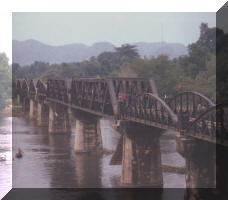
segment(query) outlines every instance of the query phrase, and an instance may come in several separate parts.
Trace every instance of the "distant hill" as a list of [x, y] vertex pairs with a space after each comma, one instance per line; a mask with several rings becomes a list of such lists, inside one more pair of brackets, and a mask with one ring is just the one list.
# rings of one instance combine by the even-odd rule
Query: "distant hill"
[[[107, 51], [115, 51], [115, 47], [113, 44], [106, 42], [102, 42], [96, 43], [91, 46], [87, 46], [83, 44], [72, 44], [60, 46], [55, 46], [47, 45], [35, 40], [29, 39], [31, 40], [21, 41], [13, 40], [12, 44], [13, 60], [14, 63], [18, 63], [23, 66], [28, 65], [36, 61], [41, 61], [51, 63], [74, 62], [78, 62], [89, 59], [93, 56], [97, 56], [101, 53]], [[145, 57], [149, 58], [153, 56], [156, 57], [161, 54], [167, 55], [171, 58], [179, 57], [179, 56], [187, 54], [187, 48], [183, 44], [173, 43], [150, 43], [140, 42], [138, 43], [134, 43], [137, 47], [139, 53], [141, 57]]]

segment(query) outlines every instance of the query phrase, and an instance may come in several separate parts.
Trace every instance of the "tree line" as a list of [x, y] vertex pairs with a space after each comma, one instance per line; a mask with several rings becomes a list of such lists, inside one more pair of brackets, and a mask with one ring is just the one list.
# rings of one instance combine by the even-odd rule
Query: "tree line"
[[5, 100], [11, 98], [11, 92], [12, 87], [11, 86], [12, 82], [11, 77], [12, 77], [8, 62], [8, 59], [4, 53], [0, 53], [0, 113], [5, 107]]
[[[35, 62], [31, 65], [23, 67], [16, 63], [12, 65], [14, 77], [17, 78], [38, 79], [40, 78], [44, 80], [51, 78], [69, 78], [95, 76], [104, 77], [114, 77], [118, 76], [125, 77], [150, 77], [154, 79], [158, 88], [159, 93], [161, 96], [168, 95], [172, 96], [183, 91], [197, 91], [204, 94], [210, 98], [215, 99], [216, 95], [216, 41], [219, 46], [219, 57], [224, 57], [220, 64], [221, 66], [218, 71], [222, 76], [220, 78], [222, 87], [228, 84], [224, 73], [228, 69], [225, 69], [227, 65], [225, 57], [228, 49], [223, 46], [227, 46], [227, 35], [221, 30], [214, 28], [209, 28], [206, 23], [202, 23], [200, 27], [200, 36], [196, 42], [188, 45], [188, 55], [183, 56], [171, 60], [167, 55], [161, 55], [157, 57], [147, 58], [140, 58], [140, 57], [134, 45], [126, 44], [119, 47], [115, 48], [115, 52], [104, 52], [96, 57], [92, 57], [88, 60], [80, 62], [72, 63], [52, 64], [40, 62]], [[216, 39], [216, 32], [217, 34], [217, 42]]]

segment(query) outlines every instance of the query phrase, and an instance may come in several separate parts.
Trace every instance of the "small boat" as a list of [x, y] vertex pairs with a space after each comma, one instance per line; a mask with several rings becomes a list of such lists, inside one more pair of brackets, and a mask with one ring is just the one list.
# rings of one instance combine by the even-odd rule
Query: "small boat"
[[17, 158], [22, 158], [23, 154], [22, 155], [22, 151], [19, 147], [18, 150], [18, 151], [15, 156]]
[[6, 155], [1, 155], [0, 157], [0, 161], [6, 161]]

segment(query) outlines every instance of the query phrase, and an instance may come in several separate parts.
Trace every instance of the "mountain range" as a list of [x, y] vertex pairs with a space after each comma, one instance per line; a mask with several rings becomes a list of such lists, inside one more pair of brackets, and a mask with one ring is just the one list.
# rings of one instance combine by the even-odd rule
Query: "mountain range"
[[[71, 44], [59, 46], [53, 46], [45, 44], [33, 39], [23, 41], [13, 40], [12, 43], [12, 52], [13, 62], [19, 64], [23, 66], [32, 64], [34, 61], [38, 61], [47, 62], [51, 64], [53, 63], [72, 62], [78, 62], [89, 59], [93, 56], [97, 56], [103, 52], [111, 52], [115, 51], [115, 46], [108, 42], [100, 42], [96, 43], [91, 46], [88, 46], [84, 44]], [[172, 59], [184, 55], [188, 54], [187, 49], [185, 45], [179, 43], [175, 43], [159, 42], [153, 43], [139, 42], [132, 45], [136, 45], [136, 47], [140, 56], [149, 58], [156, 57], [161, 54], [169, 56]]]

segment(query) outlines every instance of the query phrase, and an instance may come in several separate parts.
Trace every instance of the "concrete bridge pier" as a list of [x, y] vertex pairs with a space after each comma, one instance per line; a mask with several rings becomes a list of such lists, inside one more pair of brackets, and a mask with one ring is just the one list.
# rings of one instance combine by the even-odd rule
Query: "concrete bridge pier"
[[183, 136], [178, 136], [176, 142], [177, 140], [177, 150], [186, 160], [186, 188], [215, 188], [216, 186], [216, 145], [212, 143], [202, 140], [200, 140]]
[[48, 118], [49, 116], [48, 113], [49, 115], [48, 111], [48, 107], [44, 104], [40, 102], [38, 102], [37, 105], [37, 125], [40, 126], [47, 126], [48, 124]]
[[101, 134], [100, 119], [98, 118], [99, 119], [83, 120], [76, 119], [75, 139], [75, 153], [91, 152], [96, 153], [102, 151], [102, 139]]
[[30, 112], [30, 100], [27, 98], [23, 97], [21, 100], [22, 105], [22, 109], [26, 117], [28, 117]]
[[67, 133], [71, 131], [71, 127], [69, 122], [68, 109], [66, 106], [59, 105], [55, 105], [49, 105], [49, 116], [48, 123], [49, 121], [48, 128], [49, 133]]
[[150, 187], [163, 188], [163, 180], [161, 160], [160, 141], [160, 137], [163, 132], [162, 130], [156, 128], [129, 122], [123, 122], [120, 129], [123, 134], [123, 147], [122, 168], [121, 185], [129, 187]]
[[17, 94], [16, 99], [17, 104], [21, 104], [21, 101], [20, 94]]
[[32, 121], [33, 120], [37, 119], [37, 102], [36, 104], [35, 100], [31, 99], [29, 101], [29, 117]]

